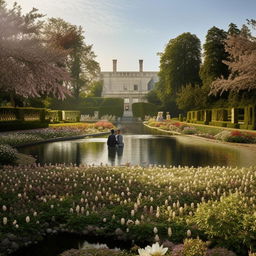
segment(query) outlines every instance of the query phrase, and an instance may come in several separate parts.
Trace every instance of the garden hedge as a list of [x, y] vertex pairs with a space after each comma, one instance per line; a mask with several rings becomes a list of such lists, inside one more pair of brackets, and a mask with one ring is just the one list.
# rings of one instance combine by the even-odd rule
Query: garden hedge
[[42, 108], [18, 107], [0, 107], [0, 131], [21, 130], [31, 129], [44, 128], [48, 127], [48, 122], [80, 122], [80, 111], [73, 111], [67, 110], [63, 111], [59, 110], [49, 110]]
[[213, 109], [201, 110], [191, 111], [187, 112], [187, 122], [193, 123], [204, 124], [209, 124], [215, 126], [234, 128], [247, 129], [252, 129], [250, 130], [256, 129], [256, 105], [247, 105], [249, 106], [244, 106], [233, 108], [223, 108]]
[[107, 98], [95, 97], [81, 98], [77, 99], [69, 97], [63, 101], [57, 100], [53, 100], [53, 101], [50, 107], [53, 109], [65, 110], [74, 109], [72, 110], [77, 110], [81, 112], [81, 114], [84, 114], [93, 116], [95, 111], [98, 111], [100, 117], [106, 115], [111, 115], [119, 117], [123, 117], [124, 100], [121, 98]]
[[143, 119], [147, 115], [152, 116], [156, 116], [158, 111], [158, 107], [155, 105], [151, 103], [150, 103], [138, 102], [140, 103], [136, 103], [132, 104], [132, 108], [133, 116], [135, 117], [139, 117]]
[[9, 121], [11, 122], [5, 121], [0, 121], [0, 131], [4, 131], [19, 130], [35, 129], [40, 128], [46, 128], [50, 125], [49, 124], [48, 122], [32, 121]]

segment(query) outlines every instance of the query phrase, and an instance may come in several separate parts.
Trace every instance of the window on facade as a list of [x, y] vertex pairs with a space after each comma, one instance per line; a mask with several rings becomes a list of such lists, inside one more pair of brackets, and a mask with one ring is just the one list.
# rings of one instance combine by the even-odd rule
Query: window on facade
[[124, 103], [129, 103], [129, 98], [124, 98]]
[[137, 98], [133, 98], [133, 103], [138, 103], [139, 101], [139, 99]]
[[134, 85], [134, 91], [138, 91], [138, 85]]
[[127, 89], [127, 85], [124, 85], [123, 87], [124, 91], [127, 91], [128, 87]]

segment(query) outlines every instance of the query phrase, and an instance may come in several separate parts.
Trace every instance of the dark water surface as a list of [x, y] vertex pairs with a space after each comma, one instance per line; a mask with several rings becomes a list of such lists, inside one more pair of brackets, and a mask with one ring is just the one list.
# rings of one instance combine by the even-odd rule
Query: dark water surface
[[121, 123], [124, 139], [124, 150], [113, 150], [109, 151], [106, 144], [107, 138], [87, 138], [78, 140], [47, 143], [23, 148], [19, 149], [23, 153], [30, 154], [36, 157], [39, 163], [56, 163], [93, 164], [99, 165], [100, 163], [112, 165], [123, 165], [129, 163], [133, 165], [141, 165], [146, 166], [150, 164], [180, 166], [212, 166], [216, 165], [223, 166], [235, 166], [244, 167], [252, 165], [256, 165], [256, 153], [246, 148], [198, 139], [188, 136], [170, 136], [157, 134], [150, 129], [146, 128], [140, 123]]
[[83, 248], [84, 243], [107, 245], [110, 248], [115, 248], [126, 249], [131, 248], [132, 244], [131, 242], [124, 242], [119, 240], [111, 239], [107, 240], [101, 237], [97, 237], [77, 235], [65, 233], [61, 233], [56, 235], [49, 235], [42, 241], [37, 244], [31, 245], [32, 246], [22, 248], [9, 256], [57, 256], [67, 250]]

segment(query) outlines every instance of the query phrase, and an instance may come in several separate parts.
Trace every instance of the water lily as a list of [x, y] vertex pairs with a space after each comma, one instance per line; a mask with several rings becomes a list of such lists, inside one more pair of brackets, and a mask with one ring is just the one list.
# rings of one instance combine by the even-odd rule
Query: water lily
[[138, 252], [140, 256], [161, 256], [165, 255], [168, 250], [168, 248], [164, 248], [161, 244], [161, 247], [158, 242], [152, 245], [152, 247], [148, 246], [144, 249], [139, 249]]
[[139, 256], [150, 256], [149, 251], [146, 249], [138, 249]]

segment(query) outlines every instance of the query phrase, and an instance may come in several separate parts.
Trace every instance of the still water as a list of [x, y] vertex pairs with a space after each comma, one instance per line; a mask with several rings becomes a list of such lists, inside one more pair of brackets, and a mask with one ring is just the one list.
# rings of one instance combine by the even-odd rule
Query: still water
[[247, 148], [207, 141], [188, 136], [171, 136], [156, 134], [150, 129], [143, 127], [141, 123], [134, 124], [121, 124], [124, 138], [124, 150], [119, 150], [109, 151], [106, 144], [107, 138], [88, 138], [70, 141], [55, 142], [26, 147], [20, 149], [21, 152], [35, 156], [38, 162], [43, 164], [46, 163], [71, 163], [79, 165], [82, 164], [96, 164], [123, 165], [127, 164], [147, 166], [151, 164], [170, 166], [212, 166], [216, 165], [223, 166], [236, 166], [243, 167], [256, 165], [256, 152]]

